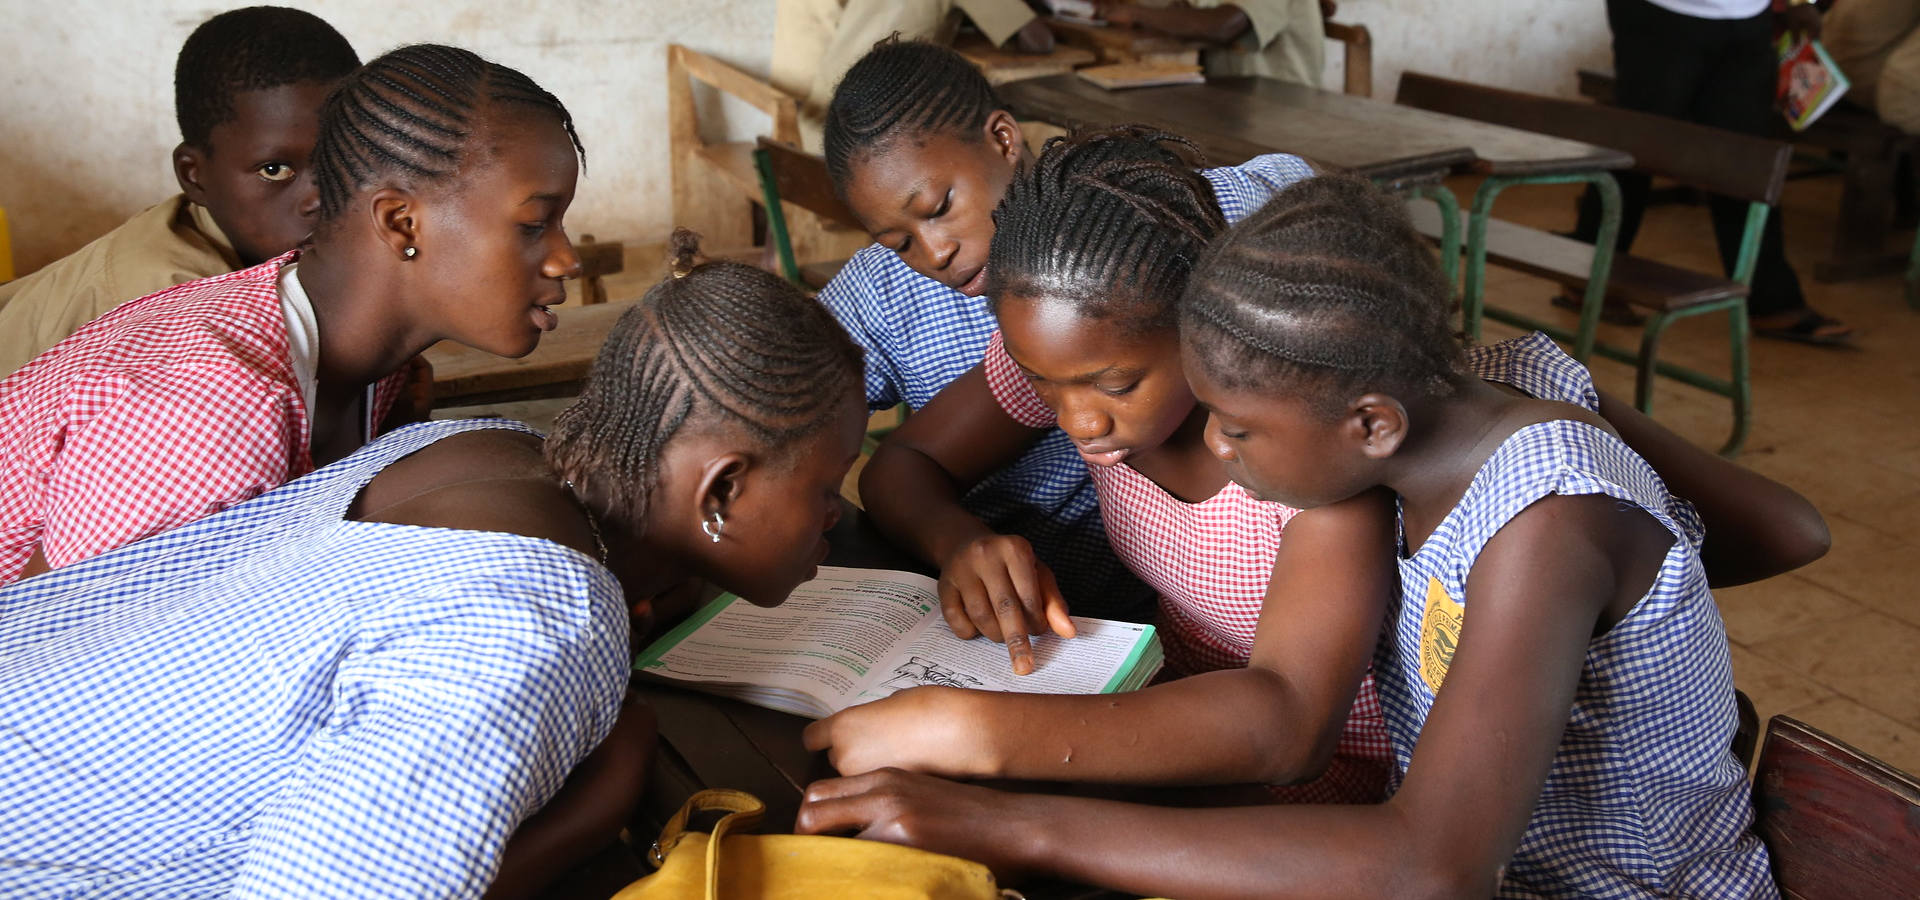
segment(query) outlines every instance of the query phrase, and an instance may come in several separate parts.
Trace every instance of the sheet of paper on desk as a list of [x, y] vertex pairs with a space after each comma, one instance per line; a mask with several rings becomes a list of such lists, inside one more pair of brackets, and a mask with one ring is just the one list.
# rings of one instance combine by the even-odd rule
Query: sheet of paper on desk
[[899, 571], [822, 567], [818, 579], [802, 584], [782, 606], [762, 609], [728, 594], [718, 598], [640, 653], [633, 668], [643, 676], [816, 718], [914, 686], [940, 685], [989, 690], [1059, 693], [1095, 693], [1133, 690], [1153, 677], [1163, 661], [1153, 626], [1075, 617], [1078, 636], [1070, 641], [1047, 635], [1034, 638], [1036, 672], [1029, 676], [1013, 676], [1004, 646], [981, 638], [964, 642], [953, 635], [940, 613], [936, 582], [921, 575]]

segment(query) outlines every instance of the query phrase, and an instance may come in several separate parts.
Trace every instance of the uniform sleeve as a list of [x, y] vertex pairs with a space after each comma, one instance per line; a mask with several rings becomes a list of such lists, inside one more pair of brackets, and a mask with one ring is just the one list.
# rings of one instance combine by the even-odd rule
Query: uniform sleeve
[[302, 766], [303, 777], [272, 800], [253, 823], [247, 851], [233, 883], [232, 896], [251, 898], [347, 897], [473, 898], [491, 883], [513, 831], [557, 792], [574, 766], [607, 735], [616, 717], [624, 684], [622, 607], [611, 595], [596, 602], [594, 618], [581, 624], [543, 614], [540, 584], [528, 583], [517, 603], [499, 603], [508, 593], [438, 595], [411, 615], [392, 617], [394, 628], [375, 635], [341, 662], [332, 691], [333, 707], [319, 747]]
[[856, 254], [829, 282], [818, 294], [818, 299], [864, 351], [864, 386], [869, 413], [889, 409], [903, 401], [899, 387], [890, 376], [890, 359], [874, 335], [885, 328], [883, 316], [885, 298], [878, 288], [874, 275], [863, 258], [869, 252], [864, 250]]
[[70, 564], [203, 517], [261, 494], [292, 478], [307, 435], [292, 388], [243, 369], [206, 366], [182, 366], [144, 375], [130, 382], [81, 388], [118, 393], [91, 421], [66, 437], [48, 482], [41, 549], [52, 567]]
[[1022, 425], [1032, 428], [1050, 428], [1056, 424], [1056, 414], [1040, 397], [1030, 382], [1005, 350], [1001, 333], [996, 330], [989, 341], [981, 364], [990, 389], [995, 399], [1010, 418]]
[[1007, 42], [1022, 28], [1036, 17], [1034, 11], [1021, 0], [957, 0], [956, 4], [981, 32], [993, 46], [997, 47]]
[[1212, 186], [1223, 214], [1229, 223], [1237, 222], [1252, 214], [1287, 187], [1315, 176], [1310, 164], [1300, 157], [1288, 154], [1264, 154], [1237, 166], [1210, 169], [1205, 174]]
[[[1249, 34], [1240, 37], [1239, 46], [1250, 52], [1256, 52], [1265, 48], [1291, 27], [1297, 26], [1296, 17], [1307, 5], [1295, 0], [1232, 0], [1225, 2], [1214, 2], [1193, 4], [1202, 7], [1233, 6], [1241, 10], [1250, 23]], [[1318, 8], [1316, 3], [1312, 8], [1312, 13], [1318, 17]]]

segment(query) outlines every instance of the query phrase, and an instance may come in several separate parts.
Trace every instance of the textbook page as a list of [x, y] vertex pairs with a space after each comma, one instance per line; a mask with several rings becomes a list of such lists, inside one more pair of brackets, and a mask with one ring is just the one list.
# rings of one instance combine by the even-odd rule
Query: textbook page
[[820, 716], [848, 704], [843, 699], [859, 692], [878, 662], [892, 655], [907, 635], [940, 620], [936, 581], [914, 573], [822, 566], [816, 579], [802, 584], [781, 606], [757, 607], [729, 594], [721, 596], [650, 646], [636, 659], [634, 668], [648, 675], [680, 681], [751, 685], [801, 693], [815, 701], [811, 715]]
[[1076, 638], [1065, 639], [1049, 634], [1032, 637], [1036, 671], [1028, 676], [1014, 676], [1005, 646], [980, 637], [966, 642], [952, 634], [940, 612], [936, 583], [931, 578], [899, 571], [822, 567], [817, 578], [804, 584], [780, 607], [760, 608], [728, 595], [718, 599], [647, 648], [635, 661], [635, 671], [772, 708], [816, 718], [914, 686], [940, 685], [987, 690], [1086, 694], [1130, 690], [1143, 684], [1162, 666], [1162, 650], [1151, 626], [1075, 616]]

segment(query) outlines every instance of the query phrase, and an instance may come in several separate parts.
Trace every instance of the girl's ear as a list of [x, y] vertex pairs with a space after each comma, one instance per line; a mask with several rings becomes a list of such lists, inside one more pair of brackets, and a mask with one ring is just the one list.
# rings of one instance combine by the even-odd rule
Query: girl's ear
[[394, 188], [384, 188], [368, 196], [366, 207], [375, 233], [382, 244], [386, 245], [395, 256], [401, 259], [413, 259], [422, 251], [419, 245], [421, 224], [415, 199], [407, 192]]
[[993, 146], [997, 154], [1011, 166], [1016, 166], [1027, 153], [1027, 147], [1021, 128], [1010, 112], [1002, 109], [991, 112], [984, 126], [987, 139]]
[[1350, 406], [1342, 432], [1356, 443], [1361, 453], [1368, 458], [1378, 460], [1392, 456], [1407, 437], [1409, 418], [1405, 407], [1393, 397], [1378, 393], [1369, 393], [1353, 401]]
[[738, 452], [726, 452], [710, 458], [702, 465], [695, 508], [704, 522], [711, 521], [717, 514], [724, 521], [744, 492], [746, 477], [754, 465], [753, 459], [746, 454]]

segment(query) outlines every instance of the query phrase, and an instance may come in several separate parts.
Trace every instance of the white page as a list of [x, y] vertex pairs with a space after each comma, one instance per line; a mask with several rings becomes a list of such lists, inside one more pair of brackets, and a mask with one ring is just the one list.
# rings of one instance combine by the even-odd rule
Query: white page
[[992, 691], [1074, 694], [1097, 694], [1113, 679], [1150, 626], [1075, 617], [1076, 637], [1066, 640], [1050, 633], [1031, 637], [1036, 671], [1026, 676], [1014, 675], [1005, 645], [982, 637], [962, 642], [941, 620], [917, 635], [905, 649], [875, 669], [867, 684], [843, 705], [850, 706], [882, 698], [897, 691], [921, 685], [941, 685]]
[[734, 598], [724, 598], [726, 606], [709, 617], [695, 616], [695, 630], [642, 668], [653, 675], [689, 681], [757, 684], [800, 691], [819, 699], [824, 707], [836, 708], [866, 680], [876, 663], [907, 642], [901, 638], [938, 618], [937, 584], [931, 579], [911, 573], [821, 566], [819, 577], [800, 586], [786, 602], [775, 608], [758, 608]]

